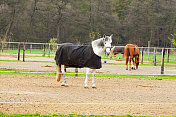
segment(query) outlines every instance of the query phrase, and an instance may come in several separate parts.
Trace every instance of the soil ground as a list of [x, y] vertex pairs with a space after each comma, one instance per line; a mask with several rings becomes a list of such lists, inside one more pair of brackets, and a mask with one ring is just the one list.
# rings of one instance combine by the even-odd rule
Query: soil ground
[[[56, 71], [56, 66], [54, 62], [54, 58], [42, 57], [28, 57], [27, 56], [26, 61], [51, 61], [51, 63], [47, 62], [46, 63], [42, 62], [12, 62], [0, 61], [0, 69], [12, 69], [25, 70], [42, 71]], [[160, 75], [161, 73], [161, 66], [143, 66], [139, 65], [139, 69], [135, 70], [130, 70], [132, 71], [126, 70], [125, 61], [107, 60], [106, 59], [107, 63], [121, 63], [125, 65], [113, 65], [103, 64], [101, 69], [98, 69], [97, 72], [99, 73], [103, 73], [120, 74], [137, 75]], [[165, 66], [164, 69], [164, 74], [169, 75], [176, 75], [176, 67], [169, 67]], [[0, 56], [0, 60], [17, 60], [17, 58], [16, 57]], [[73, 72], [76, 70], [73, 68], [69, 68], [66, 70]], [[80, 72], [84, 72], [85, 74], [85, 68], [82, 68], [78, 70]], [[104, 62], [104, 60], [101, 61]]]
[[[128, 114], [135, 115], [151, 115], [155, 116], [166, 115], [173, 116], [171, 115], [176, 115], [176, 95], [175, 91], [176, 87], [176, 80], [172, 79], [172, 80], [165, 79], [161, 80], [149, 79], [115, 78], [96, 78], [96, 89], [91, 88], [91, 79], [89, 79], [89, 88], [87, 89], [84, 88], [84, 77], [66, 77], [69, 87], [64, 87], [60, 86], [60, 83], [56, 82], [55, 76], [51, 76], [13, 75], [4, 75], [0, 74], [0, 113], [12, 114], [16, 113], [45, 114], [100, 114], [111, 115], [109, 114], [122, 115]], [[56, 69], [55, 63], [24, 62], [10, 62], [0, 61], [0, 69], [16, 69], [20, 70], [47, 71], [55, 71]], [[125, 70], [125, 65], [111, 65], [103, 64], [103, 68], [97, 71], [100, 73], [131, 74], [160, 74], [160, 66], [139, 66], [139, 69], [130, 71]], [[176, 67], [165, 67], [165, 74], [171, 74], [176, 75]], [[85, 72], [85, 69], [79, 69], [79, 71]], [[74, 71], [74, 69], [69, 69], [70, 71]], [[38, 60], [42, 60], [42, 58], [38, 58]], [[29, 59], [33, 60], [32, 58]]]
[[69, 87], [63, 87], [56, 81], [54, 76], [37, 76], [15, 75], [0, 75], [0, 81], [1, 79], [0, 88], [0, 113], [15, 114], [13, 113], [48, 114], [112, 114], [119, 115], [123, 114], [140, 115], [176, 115], [176, 95], [175, 91], [176, 87], [176, 80], [156, 80], [146, 79], [114, 78], [96, 78], [96, 82], [97, 88], [95, 89], [91, 88], [91, 80], [89, 80], [89, 88], [87, 89], [84, 88], [84, 78], [80, 77], [75, 78], [73, 77], [67, 77], [67, 82], [69, 83]]

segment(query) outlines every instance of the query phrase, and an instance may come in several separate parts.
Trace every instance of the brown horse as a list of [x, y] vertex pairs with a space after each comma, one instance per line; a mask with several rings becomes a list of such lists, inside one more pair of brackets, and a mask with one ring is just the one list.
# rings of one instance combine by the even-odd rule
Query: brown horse
[[112, 59], [112, 55], [114, 54], [114, 59], [116, 55], [117, 58], [119, 53], [124, 54], [124, 51], [125, 47], [121, 47], [115, 46], [111, 49], [110, 55], [110, 59]]
[[[138, 69], [139, 61], [139, 49], [137, 45], [133, 44], [127, 44], [125, 47], [124, 56], [126, 56], [126, 70], [128, 70], [128, 60], [129, 62], [129, 70], [131, 70], [131, 60], [133, 62], [133, 66], [132, 69], [135, 69], [135, 65], [136, 65], [136, 69]], [[133, 58], [135, 58], [135, 62], [134, 59]], [[130, 60], [129, 58], [130, 55]]]

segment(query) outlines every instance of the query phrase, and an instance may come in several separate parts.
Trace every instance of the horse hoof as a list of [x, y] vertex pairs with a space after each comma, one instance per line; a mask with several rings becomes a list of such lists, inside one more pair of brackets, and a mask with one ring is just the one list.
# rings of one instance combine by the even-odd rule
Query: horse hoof
[[83, 87], [86, 89], [88, 89], [88, 86]]
[[61, 86], [69, 87], [68, 86], [68, 84], [64, 83], [62, 83]]
[[67, 84], [65, 84], [65, 87], [69, 87], [69, 85]]
[[95, 89], [96, 87], [97, 86], [93, 86], [91, 87]]

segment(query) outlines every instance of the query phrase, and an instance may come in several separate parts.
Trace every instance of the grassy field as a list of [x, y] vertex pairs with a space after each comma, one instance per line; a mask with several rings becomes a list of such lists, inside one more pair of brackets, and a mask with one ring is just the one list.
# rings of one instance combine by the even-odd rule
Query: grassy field
[[[32, 52], [28, 49], [26, 51], [25, 49], [25, 54], [43, 54], [44, 53], [43, 50], [37, 49], [33, 49]], [[16, 49], [12, 50], [3, 50], [3, 53], [17, 54], [18, 52], [18, 50]], [[46, 55], [49, 54], [49, 51], [47, 50], [45, 50], [45, 53]], [[51, 54], [55, 54], [55, 51], [50, 51], [50, 55]], [[20, 54], [23, 54], [23, 50], [20, 50]], [[0, 52], [1, 54], [2, 52], [2, 51]]]
[[[100, 77], [115, 78], [139, 78], [154, 79], [160, 79], [158, 80], [165, 79], [176, 79], [176, 76], [174, 75], [124, 75], [110, 74], [106, 74], [98, 73], [97, 72], [96, 77]], [[6, 70], [0, 69], [0, 74], [16, 75], [46, 75], [55, 76], [56, 74], [56, 72], [52, 71], [27, 71], [11, 70]], [[66, 72], [66, 74], [64, 75], [69, 76], [75, 76], [75, 73], [73, 72]], [[85, 77], [87, 75], [84, 73], [85, 74], [81, 73], [77, 76], [81, 77]], [[90, 77], [92, 77], [92, 74], [90, 74]]]
[[[148, 61], [153, 62], [154, 60], [154, 54], [149, 54], [149, 57], [148, 54], [143, 54], [143, 61]], [[169, 63], [171, 63], [176, 64], [176, 55], [172, 54], [170, 54], [169, 59]], [[162, 54], [158, 53], [156, 56], [156, 61], [157, 63], [161, 63], [162, 58]], [[123, 60], [123, 55], [122, 54], [118, 54], [118, 57], [113, 58], [115, 57], [113, 55], [112, 59], [117, 60]], [[167, 53], [165, 56], [165, 61], [163, 62], [167, 63]], [[102, 57], [105, 59], [110, 59], [104, 56]], [[140, 58], [140, 62], [141, 60], [141, 55], [139, 56]]]
[[[43, 50], [35, 49], [32, 50], [32, 52], [31, 54], [29, 49], [27, 50], [25, 50], [25, 54], [27, 54], [26, 57], [44, 57], [42, 56], [43, 54]], [[3, 50], [3, 53], [7, 53], [7, 54], [2, 56], [17, 56], [18, 50], [16, 49], [14, 50]], [[143, 58], [144, 61], [154, 61], [154, 55], [153, 53], [148, 55], [147, 53], [144, 53]], [[176, 64], [176, 54], [172, 53], [171, 55], [170, 53], [169, 59], [169, 63], [171, 63]], [[156, 62], [161, 63], [162, 55], [161, 53], [157, 53], [156, 58]], [[122, 54], [118, 54], [118, 58], [114, 58], [117, 60], [121, 60], [123, 59]], [[54, 57], [55, 53], [55, 51], [50, 51], [50, 55], [52, 55], [49, 57]], [[47, 50], [45, 50], [45, 56], [48, 57], [49, 51]], [[107, 59], [109, 59], [109, 56], [108, 58], [104, 56], [106, 55], [103, 53], [102, 56], [102, 58]], [[167, 63], [167, 52], [165, 55], [165, 63]], [[21, 57], [23, 53], [23, 50], [20, 51]], [[17, 54], [15, 55], [10, 55], [11, 54]], [[2, 51], [0, 51], [1, 55], [2, 53]], [[9, 52], [9, 55], [6, 55], [8, 54]], [[141, 59], [141, 54], [140, 57]]]

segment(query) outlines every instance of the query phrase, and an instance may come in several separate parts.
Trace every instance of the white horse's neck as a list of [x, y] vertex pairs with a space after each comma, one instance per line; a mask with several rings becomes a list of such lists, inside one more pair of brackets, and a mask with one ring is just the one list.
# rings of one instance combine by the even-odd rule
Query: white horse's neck
[[98, 39], [92, 42], [92, 46], [93, 50], [96, 55], [101, 56], [102, 52], [104, 52], [105, 48], [105, 46], [99, 46], [100, 43], [103, 38], [99, 38], [101, 39]]

